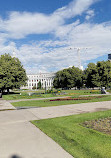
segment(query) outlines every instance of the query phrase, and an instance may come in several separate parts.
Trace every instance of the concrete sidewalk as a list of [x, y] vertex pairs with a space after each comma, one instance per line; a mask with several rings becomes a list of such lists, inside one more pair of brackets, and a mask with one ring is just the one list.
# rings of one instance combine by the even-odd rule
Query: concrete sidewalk
[[0, 111], [3, 110], [13, 110], [17, 109], [13, 106], [11, 105], [13, 104], [11, 104], [7, 101], [0, 98]]
[[65, 105], [57, 106], [47, 107], [35, 108], [19, 110], [3, 111], [0, 112], [0, 125], [3, 124], [15, 122], [21, 121], [19, 122], [24, 122], [32, 120], [36, 120], [43, 119], [51, 118], [65, 116], [76, 114], [91, 112], [101, 111], [111, 109], [111, 101], [105, 101], [101, 102], [97, 102], [87, 103], [75, 104]]
[[[0, 131], [0, 158], [40, 158], [74, 158], [70, 155], [65, 151], [56, 143], [37, 128], [29, 122], [15, 122], [17, 123], [6, 124], [1, 126]], [[14, 157], [15, 156], [17, 157]]]
[[56, 143], [37, 128], [28, 121], [33, 120], [35, 120], [65, 116], [82, 113], [92, 112], [106, 110], [111, 109], [111, 101], [107, 101], [103, 102], [99, 102], [87, 103], [78, 104], [66, 105], [51, 107], [46, 107], [21, 110], [1, 111], [0, 114], [0, 158], [12, 158], [12, 155], [20, 156], [20, 158], [72, 158], [72, 156], [70, 155], [65, 151]]

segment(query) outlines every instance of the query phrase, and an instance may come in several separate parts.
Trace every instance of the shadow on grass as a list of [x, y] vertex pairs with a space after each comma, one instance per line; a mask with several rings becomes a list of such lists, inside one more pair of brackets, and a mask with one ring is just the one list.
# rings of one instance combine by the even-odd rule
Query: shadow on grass
[[10, 93], [6, 92], [3, 92], [3, 95], [7, 95], [14, 94], [12, 95], [19, 94], [21, 93], [17, 92], [8, 92]]

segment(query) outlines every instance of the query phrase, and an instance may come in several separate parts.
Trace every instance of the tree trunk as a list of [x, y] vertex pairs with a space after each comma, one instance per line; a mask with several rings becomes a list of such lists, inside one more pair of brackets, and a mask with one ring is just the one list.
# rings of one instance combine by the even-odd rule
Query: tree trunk
[[9, 95], [9, 88], [7, 88], [7, 92]]

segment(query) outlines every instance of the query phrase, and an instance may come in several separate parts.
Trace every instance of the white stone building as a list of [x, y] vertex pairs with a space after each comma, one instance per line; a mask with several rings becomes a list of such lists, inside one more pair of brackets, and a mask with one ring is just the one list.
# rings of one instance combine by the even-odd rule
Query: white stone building
[[45, 89], [46, 88], [47, 89], [51, 89], [53, 87], [53, 83], [55, 75], [55, 73], [40, 73], [36, 74], [28, 74], [27, 77], [28, 77], [27, 86], [21, 88], [24, 89], [32, 89], [35, 85], [36, 89], [38, 87], [38, 83], [41, 82], [41, 87]]

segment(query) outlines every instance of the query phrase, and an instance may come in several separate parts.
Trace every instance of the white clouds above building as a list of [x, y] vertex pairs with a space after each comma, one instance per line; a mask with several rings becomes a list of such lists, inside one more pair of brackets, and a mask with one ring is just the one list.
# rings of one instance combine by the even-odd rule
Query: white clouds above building
[[[25, 12], [14, 11], [10, 12], [6, 18], [0, 17], [0, 49], [1, 54], [13, 52], [13, 49], [16, 53], [16, 55], [20, 60], [29, 73], [29, 71], [38, 71], [47, 72], [56, 71], [63, 68], [71, 65], [78, 66], [78, 60], [77, 51], [73, 50], [69, 51], [68, 48], [71, 47], [93, 47], [87, 51], [81, 51], [81, 59], [84, 64], [88, 60], [90, 60], [108, 53], [108, 49], [110, 49], [111, 33], [111, 22], [107, 21], [103, 23], [95, 23], [89, 20], [94, 18], [95, 14], [95, 10], [91, 6], [97, 2], [99, 3], [98, 0], [73, 0], [67, 5], [59, 8], [50, 14], [35, 12], [35, 13], [23, 11]], [[33, 35], [45, 35], [43, 34], [49, 35], [50, 33], [51, 37], [50, 38], [39, 40], [32, 39], [32, 41], [25, 44], [21, 42], [19, 47], [17, 41], [23, 40], [27, 39], [28, 36]], [[72, 22], [68, 22], [69, 19]], [[82, 16], [82, 21], [80, 20]]]

